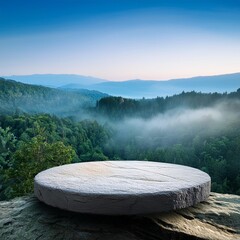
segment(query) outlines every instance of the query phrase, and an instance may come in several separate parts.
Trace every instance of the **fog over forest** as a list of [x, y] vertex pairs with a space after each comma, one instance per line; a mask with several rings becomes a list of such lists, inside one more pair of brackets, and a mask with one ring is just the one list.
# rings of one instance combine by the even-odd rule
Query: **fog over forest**
[[121, 121], [105, 120], [105, 123], [111, 126], [114, 132], [112, 141], [118, 145], [122, 145], [133, 142], [142, 148], [155, 147], [163, 147], [170, 146], [174, 144], [183, 143], [194, 138], [195, 136], [208, 137], [212, 136], [213, 137], [225, 133], [229, 128], [232, 125], [238, 121], [240, 116], [240, 112], [235, 110], [240, 108], [240, 101], [234, 100], [228, 100], [226, 101], [221, 101], [213, 106], [195, 109], [181, 107], [181, 106], [156, 115], [148, 119], [137, 117], [128, 117]]

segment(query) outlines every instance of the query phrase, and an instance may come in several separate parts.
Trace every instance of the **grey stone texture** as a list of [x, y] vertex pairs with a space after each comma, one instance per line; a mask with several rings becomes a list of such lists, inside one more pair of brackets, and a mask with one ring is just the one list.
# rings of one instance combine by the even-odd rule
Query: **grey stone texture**
[[0, 201], [0, 239], [3, 240], [169, 240], [235, 240], [240, 239], [240, 196], [224, 194], [211, 193], [207, 201], [198, 204], [194, 207], [149, 216], [113, 216], [91, 215], [70, 212], [48, 206], [32, 196], [16, 198], [10, 201]]
[[35, 194], [39, 200], [51, 206], [70, 211], [84, 213], [111, 215], [127, 215], [148, 214], [164, 212], [188, 207], [194, 205], [207, 199], [210, 193], [210, 176], [200, 170], [180, 165], [143, 161], [105, 161], [103, 162], [90, 162], [65, 165], [49, 169], [40, 173], [35, 177], [34, 186], [34, 190]]

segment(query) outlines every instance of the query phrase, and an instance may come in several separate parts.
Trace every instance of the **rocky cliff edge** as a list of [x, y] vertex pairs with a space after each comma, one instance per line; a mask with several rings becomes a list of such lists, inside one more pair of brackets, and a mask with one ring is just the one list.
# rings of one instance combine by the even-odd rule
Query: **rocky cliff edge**
[[33, 196], [17, 198], [10, 201], [4, 201], [0, 202], [0, 240], [22, 239], [31, 240], [50, 240], [54, 239], [59, 240], [79, 240], [141, 240], [196, 240], [235, 240], [240, 239], [240, 196], [233, 195], [212, 193], [207, 202], [201, 203], [194, 207], [166, 213], [159, 214], [155, 216], [119, 217], [114, 217], [80, 214], [63, 211], [55, 208], [50, 207], [40, 202]]

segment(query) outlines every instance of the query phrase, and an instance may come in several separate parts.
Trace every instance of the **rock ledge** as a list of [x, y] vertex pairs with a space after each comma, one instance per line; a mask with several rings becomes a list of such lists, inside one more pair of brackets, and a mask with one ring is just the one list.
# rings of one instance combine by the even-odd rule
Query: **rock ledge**
[[137, 240], [164, 240], [168, 239], [175, 240], [235, 240], [240, 239], [240, 196], [223, 194], [212, 193], [207, 201], [189, 208], [153, 216], [126, 217], [116, 217], [73, 213], [48, 206], [38, 201], [38, 199], [32, 196], [17, 198], [10, 201], [4, 201], [0, 202], [0, 240], [19, 240], [23, 239], [30, 240], [36, 239], [41, 240], [78, 240], [82, 239], [87, 240]]

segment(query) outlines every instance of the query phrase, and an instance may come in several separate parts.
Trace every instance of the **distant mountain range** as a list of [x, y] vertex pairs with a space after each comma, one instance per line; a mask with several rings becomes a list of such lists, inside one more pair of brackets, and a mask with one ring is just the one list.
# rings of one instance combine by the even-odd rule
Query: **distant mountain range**
[[103, 79], [76, 75], [47, 74], [20, 76], [9, 76], [4, 78], [8, 78], [27, 83], [57, 87], [64, 89], [86, 89], [99, 91], [115, 96], [120, 96], [132, 98], [140, 98], [144, 97], [149, 98], [153, 98], [159, 96], [168, 96], [180, 93], [184, 91], [194, 91], [207, 93], [212, 92], [229, 92], [237, 90], [240, 86], [240, 73], [232, 73], [234, 74], [229, 74], [210, 76], [202, 76], [190, 78], [166, 80], [167, 81], [140, 80], [140, 79], [117, 82], [115, 81], [108, 81]]
[[41, 85], [49, 87], [53, 87], [55, 88], [60, 87], [64, 85], [71, 84], [73, 85], [76, 84], [81, 88], [86, 88], [87, 85], [95, 84], [107, 81], [103, 79], [86, 76], [71, 74], [34, 74], [32, 75], [20, 75], [4, 76], [3, 78], [17, 81], [28, 84]]

